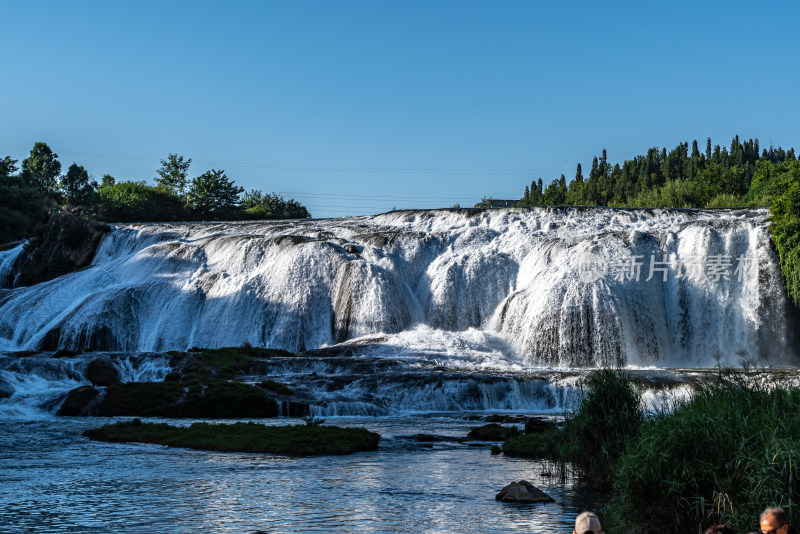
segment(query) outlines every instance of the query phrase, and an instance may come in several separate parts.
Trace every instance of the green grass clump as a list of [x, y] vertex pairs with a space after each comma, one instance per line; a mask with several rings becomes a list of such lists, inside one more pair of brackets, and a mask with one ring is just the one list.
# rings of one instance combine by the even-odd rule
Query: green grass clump
[[790, 525], [798, 521], [797, 503], [800, 496], [800, 389], [769, 388], [733, 380], [716, 387], [706, 387], [672, 412], [662, 412], [645, 422], [618, 461], [613, 478], [613, 496], [608, 511], [610, 529], [621, 532], [695, 532], [712, 524], [725, 523], [742, 532], [756, 529], [759, 513], [767, 506], [781, 505], [790, 516]]
[[614, 465], [630, 439], [635, 436], [643, 420], [643, 411], [637, 389], [625, 374], [616, 370], [599, 370], [590, 374], [585, 381], [586, 392], [577, 411], [567, 415], [562, 427], [549, 429], [541, 433], [512, 437], [503, 443], [503, 451], [507, 456], [542, 458], [570, 464], [594, 483], [600, 485], [610, 485]]
[[138, 418], [85, 431], [83, 435], [93, 440], [112, 442], [134, 442], [159, 444], [175, 447], [230, 452], [271, 453], [290, 456], [337, 455], [378, 449], [380, 435], [362, 428], [346, 428], [331, 426], [266, 426], [250, 422], [246, 423], [222, 424], [195, 423], [188, 427], [177, 427], [162, 423], [142, 423]]
[[294, 356], [293, 353], [277, 349], [258, 348], [249, 346], [241, 347], [227, 347], [215, 349], [192, 348], [188, 353], [173, 353], [174, 367], [181, 369], [184, 383], [194, 380], [206, 380], [210, 378], [232, 379], [249, 373], [253, 362], [259, 358]]

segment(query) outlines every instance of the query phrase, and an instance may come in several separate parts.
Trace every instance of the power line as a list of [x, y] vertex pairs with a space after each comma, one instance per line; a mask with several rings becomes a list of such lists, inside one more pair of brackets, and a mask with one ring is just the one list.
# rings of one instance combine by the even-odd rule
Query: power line
[[[375, 173], [384, 174], [438, 174], [447, 175], [451, 174], [462, 175], [528, 175], [540, 173], [559, 173], [561, 170], [533, 169], [458, 169], [369, 167], [292, 164], [269, 162], [263, 162], [259, 163], [215, 160], [193, 160], [193, 162], [214, 167], [233, 167], [282, 170], [299, 170], [317, 172]], [[78, 151], [70, 150], [58, 150], [62, 154], [95, 158], [142, 161], [153, 161], [162, 159], [150, 156]], [[5, 149], [24, 151], [29, 150], [20, 146], [6, 145], [0, 145]]]

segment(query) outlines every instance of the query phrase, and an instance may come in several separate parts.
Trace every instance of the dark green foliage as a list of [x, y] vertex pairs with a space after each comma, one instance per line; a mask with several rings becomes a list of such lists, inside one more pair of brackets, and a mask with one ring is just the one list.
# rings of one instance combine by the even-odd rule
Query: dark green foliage
[[795, 161], [794, 149], [785, 151], [781, 148], [766, 150], [759, 154], [759, 140], [740, 141], [738, 136], [732, 140], [730, 148], [716, 146], [712, 151], [709, 138], [706, 153], [700, 153], [697, 142], [693, 141], [690, 153], [688, 143], [682, 143], [670, 151], [653, 147], [645, 154], [612, 166], [608, 161], [606, 151], [594, 158], [589, 176], [585, 180], [579, 165], [574, 179], [567, 184], [563, 176], [543, 189], [534, 182], [525, 191], [519, 205], [589, 205], [643, 207], [694, 207], [742, 205], [760, 163], [769, 162], [776, 164]]
[[242, 188], [235, 186], [234, 182], [228, 179], [224, 171], [213, 169], [193, 179], [186, 197], [188, 206], [193, 213], [201, 217], [226, 219], [231, 218], [239, 203], [239, 195], [243, 192]]
[[796, 305], [800, 305], [800, 162], [793, 162], [789, 164], [783, 164], [777, 169], [773, 167], [764, 169], [764, 173], [769, 175], [758, 182], [758, 188], [767, 194], [774, 193], [771, 208], [772, 219], [770, 229], [780, 260], [784, 283], [790, 298]]
[[509, 438], [503, 445], [503, 452], [509, 456], [546, 458], [557, 461], [570, 463], [594, 482], [605, 485], [610, 483], [613, 468], [628, 441], [636, 434], [643, 419], [643, 411], [638, 394], [633, 384], [624, 373], [614, 370], [600, 370], [590, 373], [585, 382], [586, 392], [577, 411], [567, 415], [563, 427], [549, 429], [544, 432]]
[[252, 190], [244, 194], [241, 204], [241, 206], [245, 211], [245, 218], [254, 220], [265, 219], [285, 219], [308, 218], [311, 216], [307, 209], [293, 199], [286, 200], [281, 196], [274, 193], [270, 194], [265, 194], [257, 190]]
[[186, 194], [187, 178], [188, 169], [192, 162], [191, 158], [184, 160], [183, 156], [173, 153], [169, 153], [167, 160], [161, 160], [161, 166], [156, 172], [158, 175], [155, 180], [158, 186], [169, 191], [181, 199]]
[[184, 376], [183, 381], [198, 380], [205, 380], [211, 378], [231, 379], [250, 372], [250, 367], [254, 359], [275, 356], [293, 356], [293, 353], [277, 349], [266, 349], [250, 347], [226, 347], [217, 349], [194, 349], [188, 353], [176, 353], [174, 366], [181, 369]]
[[14, 174], [17, 170], [16, 161], [7, 156], [0, 160], [0, 244], [22, 239], [30, 236], [36, 226], [46, 221], [49, 202], [47, 198], [37, 187], [27, 184], [21, 177]]
[[29, 237], [37, 224], [45, 222], [48, 210], [63, 201], [67, 203], [63, 210], [109, 222], [151, 222], [211, 219], [216, 220], [251, 220], [305, 218], [311, 217], [308, 210], [294, 199], [286, 200], [275, 194], [266, 195], [258, 191], [252, 191], [240, 201], [242, 190], [220, 170], [209, 170], [188, 183], [187, 172], [192, 160], [171, 152], [157, 171], [156, 187], [143, 182], [129, 181], [119, 182], [109, 174], [104, 174], [100, 186], [89, 178], [88, 171], [74, 162], [64, 176], [60, 177], [61, 165], [56, 154], [44, 143], [35, 143], [29, 157], [22, 162], [22, 172], [17, 176], [16, 161], [7, 156], [0, 161], [0, 245]]
[[180, 447], [205, 450], [233, 452], [270, 453], [291, 456], [346, 454], [377, 449], [381, 436], [362, 428], [345, 428], [329, 426], [268, 426], [251, 423], [238, 423], [226, 425], [202, 423], [195, 423], [188, 427], [176, 427], [165, 424], [143, 423], [138, 420], [103, 426], [99, 428], [85, 431], [83, 435], [97, 441], [154, 443], [175, 447]]
[[691, 400], [675, 408], [674, 412], [661, 412], [643, 424], [638, 436], [632, 436], [628, 447], [618, 461], [613, 479], [614, 491], [609, 510], [609, 531], [663, 533], [696, 532], [716, 523], [727, 523], [740, 532], [755, 530], [760, 511], [767, 506], [780, 505], [790, 514], [790, 525], [799, 521], [796, 508], [800, 495], [800, 477], [796, 474], [800, 460], [800, 389], [784, 389], [770, 385], [746, 385], [740, 380], [735, 379], [698, 391]]
[[56, 195], [57, 191], [58, 178], [61, 171], [61, 164], [58, 160], [58, 155], [54, 153], [46, 143], [41, 142], [37, 142], [32, 149], [29, 157], [22, 161], [22, 178], [24, 182], [38, 189], [40, 192], [51, 195]]
[[83, 167], [73, 163], [68, 169], [66, 174], [61, 181], [61, 188], [66, 198], [66, 203], [74, 205], [82, 205], [86, 203], [92, 193], [97, 187], [97, 182], [90, 182], [88, 173]]
[[143, 222], [185, 220], [190, 219], [182, 200], [168, 189], [150, 186], [142, 182], [117, 182], [99, 187], [97, 194], [97, 203], [94, 209], [99, 219], [111, 222]]

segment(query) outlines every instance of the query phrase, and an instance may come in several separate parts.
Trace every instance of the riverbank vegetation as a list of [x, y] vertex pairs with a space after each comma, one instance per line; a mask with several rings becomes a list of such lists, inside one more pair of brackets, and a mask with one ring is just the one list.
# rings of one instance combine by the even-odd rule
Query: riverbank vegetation
[[377, 450], [381, 436], [363, 428], [347, 428], [314, 424], [275, 426], [262, 425], [251, 422], [245, 423], [223, 424], [195, 423], [186, 427], [179, 427], [161, 423], [145, 423], [135, 419], [85, 431], [83, 435], [93, 440], [111, 442], [128, 442], [149, 443], [193, 449], [230, 452], [269, 453], [289, 456], [340, 455], [362, 451]]
[[562, 427], [545, 433], [513, 437], [503, 443], [503, 452], [508, 455], [548, 459], [570, 465], [588, 482], [609, 489], [611, 497], [604, 510], [604, 525], [612, 532], [694, 532], [717, 523], [726, 523], [741, 531], [754, 530], [760, 511], [767, 506], [780, 505], [790, 514], [790, 523], [797, 520], [796, 506], [800, 500], [800, 477], [795, 473], [800, 462], [800, 417], [796, 408], [800, 403], [800, 389], [779, 387], [759, 382], [757, 378], [731, 373], [721, 375], [717, 384], [699, 388], [689, 400], [677, 403], [672, 409], [645, 414], [635, 388], [625, 375], [614, 371], [599, 371], [588, 378], [586, 397], [576, 412], [568, 415]]
[[170, 153], [157, 170], [152, 184], [140, 180], [120, 181], [105, 173], [98, 184], [82, 165], [73, 162], [64, 174], [58, 156], [46, 143], [38, 142], [18, 167], [18, 161], [7, 156], [0, 160], [0, 244], [30, 237], [37, 225], [45, 223], [49, 212], [64, 210], [105, 222], [132, 222], [218, 220], [253, 220], [307, 218], [311, 216], [304, 206], [292, 199], [286, 200], [278, 194], [266, 194], [257, 190], [246, 192], [221, 170], [211, 169], [193, 178], [188, 177], [192, 159]]

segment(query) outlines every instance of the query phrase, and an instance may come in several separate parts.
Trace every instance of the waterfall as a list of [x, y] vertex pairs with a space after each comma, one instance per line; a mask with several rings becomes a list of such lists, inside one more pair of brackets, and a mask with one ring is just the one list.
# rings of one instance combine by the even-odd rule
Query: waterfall
[[90, 267], [35, 286], [0, 291], [0, 347], [53, 350], [57, 348], [124, 351], [161, 351], [249, 344], [302, 352], [367, 336], [379, 336], [375, 351], [398, 356], [411, 350], [440, 351], [441, 358], [499, 358], [528, 367], [589, 367], [613, 364], [641, 367], [735, 365], [745, 360], [765, 360], [778, 364], [793, 361], [789, 306], [782, 287], [777, 257], [770, 247], [766, 210], [646, 210], [599, 208], [534, 208], [522, 210], [452, 210], [404, 211], [355, 218], [273, 222], [117, 225], [103, 241]]
[[7, 250], [0, 251], [0, 288], [7, 287], [6, 280], [11, 269], [15, 261], [23, 250], [25, 243], [21, 243]]

